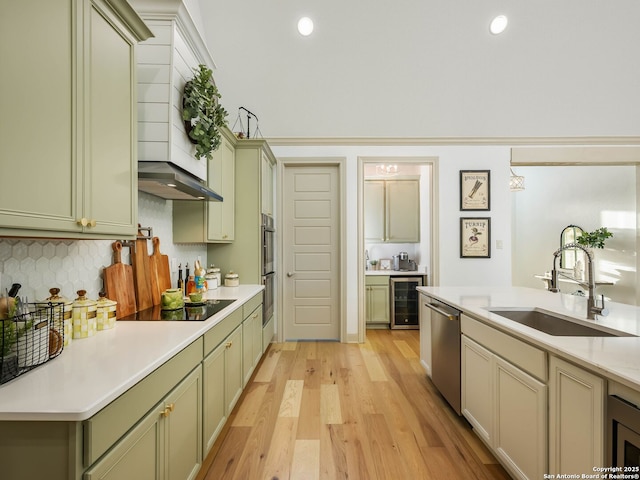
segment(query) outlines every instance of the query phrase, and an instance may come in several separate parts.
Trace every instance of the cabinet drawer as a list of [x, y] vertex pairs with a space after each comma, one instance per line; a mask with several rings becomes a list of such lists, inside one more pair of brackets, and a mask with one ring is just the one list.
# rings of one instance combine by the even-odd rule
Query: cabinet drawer
[[262, 292], [257, 294], [245, 303], [242, 308], [243, 313], [242, 315], [245, 320], [262, 302], [263, 296]]
[[243, 309], [238, 309], [231, 313], [218, 324], [205, 333], [204, 338], [204, 356], [208, 355], [214, 348], [218, 345], [236, 328], [242, 323], [243, 317], [242, 313]]
[[389, 279], [390, 277], [386, 275], [367, 275], [365, 278], [365, 285], [369, 286], [370, 285], [389, 285]]
[[203, 342], [201, 337], [134, 386], [95, 415], [83, 423], [84, 437], [84, 461], [85, 467], [91, 465], [168, 393], [178, 383], [202, 361]]
[[511, 336], [462, 314], [461, 317], [461, 329], [463, 333], [488, 349], [519, 367], [544, 382], [548, 379], [547, 358], [546, 352], [530, 345]]

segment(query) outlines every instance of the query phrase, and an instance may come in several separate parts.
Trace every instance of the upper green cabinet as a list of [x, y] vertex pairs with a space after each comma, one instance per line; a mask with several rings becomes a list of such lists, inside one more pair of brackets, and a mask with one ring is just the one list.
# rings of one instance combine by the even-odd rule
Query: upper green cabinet
[[221, 130], [221, 144], [209, 162], [207, 172], [208, 186], [223, 197], [223, 202], [174, 201], [173, 216], [173, 236], [174, 242], [183, 243], [228, 243], [233, 241], [235, 237], [235, 138], [232, 132], [224, 126]]
[[5, 71], [0, 79], [0, 164], [3, 181], [0, 190], [0, 235], [87, 238], [111, 238], [136, 235], [137, 226], [137, 183], [135, 65], [134, 45], [152, 34], [125, 0], [27, 0], [18, 2], [3, 2], [0, 11], [0, 54]]
[[420, 241], [420, 179], [399, 179], [397, 180], [365, 180], [364, 188], [365, 242], [374, 243], [416, 243]]

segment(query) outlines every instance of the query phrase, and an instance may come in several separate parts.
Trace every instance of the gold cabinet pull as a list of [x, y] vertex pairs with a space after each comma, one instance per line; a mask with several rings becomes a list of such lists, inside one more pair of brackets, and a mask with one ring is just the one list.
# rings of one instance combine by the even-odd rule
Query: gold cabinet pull
[[226, 343], [225, 346], [227, 349], [230, 348], [232, 348], [230, 347], [234, 344], [232, 343], [234, 342], [230, 341]]
[[161, 415], [164, 419], [165, 418], [169, 416], [171, 412], [169, 408], [167, 407], [166, 406], [162, 412], [161, 411]]
[[175, 404], [173, 403], [169, 403], [167, 407], [171, 413], [172, 411], [173, 413], [175, 406]]

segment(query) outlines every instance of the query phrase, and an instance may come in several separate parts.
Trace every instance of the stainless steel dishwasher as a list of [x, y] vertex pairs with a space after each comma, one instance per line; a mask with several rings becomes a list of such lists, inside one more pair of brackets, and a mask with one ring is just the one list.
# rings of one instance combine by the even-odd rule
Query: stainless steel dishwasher
[[432, 379], [433, 383], [457, 414], [461, 416], [461, 348], [460, 311], [442, 302], [429, 298], [425, 305], [432, 311], [431, 316]]

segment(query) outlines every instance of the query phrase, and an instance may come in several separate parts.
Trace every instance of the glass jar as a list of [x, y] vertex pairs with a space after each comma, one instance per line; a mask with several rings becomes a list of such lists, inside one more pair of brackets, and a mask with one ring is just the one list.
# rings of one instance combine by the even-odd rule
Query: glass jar
[[239, 286], [239, 275], [231, 271], [225, 275], [225, 286], [228, 287], [234, 287]]

